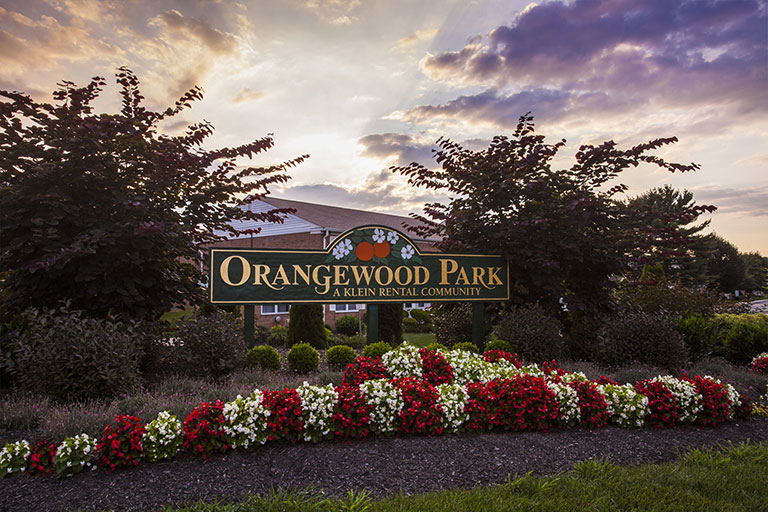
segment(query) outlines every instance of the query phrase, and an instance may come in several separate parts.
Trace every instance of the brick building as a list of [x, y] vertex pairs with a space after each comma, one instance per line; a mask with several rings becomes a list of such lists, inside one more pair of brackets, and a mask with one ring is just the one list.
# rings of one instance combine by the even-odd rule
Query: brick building
[[[295, 213], [287, 215], [282, 224], [258, 222], [240, 222], [234, 225], [239, 230], [262, 228], [257, 235], [244, 235], [216, 245], [220, 246], [262, 249], [325, 249], [336, 237], [352, 228], [365, 225], [380, 225], [405, 232], [421, 251], [428, 252], [436, 251], [432, 245], [437, 239], [425, 239], [412, 236], [407, 230], [407, 226], [416, 226], [417, 222], [408, 217], [366, 211], [277, 198], [269, 197], [260, 200], [256, 200], [248, 204], [247, 208], [255, 212], [263, 212], [278, 208], [294, 208]], [[268, 328], [278, 324], [285, 325], [289, 317], [289, 304], [263, 304], [256, 307], [255, 317], [258, 324]], [[337, 318], [349, 315], [361, 316], [365, 309], [365, 304], [325, 304], [324, 309], [325, 323], [334, 326]], [[430, 303], [404, 303], [405, 310], [429, 307]]]

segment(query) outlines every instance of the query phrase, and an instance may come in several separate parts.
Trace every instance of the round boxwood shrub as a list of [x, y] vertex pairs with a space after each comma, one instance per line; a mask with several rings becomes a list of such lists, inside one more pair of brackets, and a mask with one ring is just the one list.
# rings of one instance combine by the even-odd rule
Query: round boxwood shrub
[[325, 356], [326, 361], [329, 367], [333, 369], [344, 369], [358, 357], [354, 349], [348, 346], [342, 345], [337, 345], [328, 349]]
[[438, 351], [436, 350], [443, 351], [447, 351], [448, 349], [446, 346], [441, 343], [435, 342], [429, 344], [425, 347], [427, 350]]
[[413, 318], [408, 317], [403, 319], [403, 331], [409, 333], [414, 333], [420, 331], [420, 326], [417, 320]]
[[451, 350], [461, 350], [475, 353], [479, 353], [479, 349], [475, 343], [469, 342], [461, 342], [453, 345]]
[[287, 328], [281, 325], [277, 325], [272, 327], [269, 334], [267, 338], [267, 344], [268, 344], [274, 347], [281, 347], [286, 345], [287, 332], [288, 332]]
[[487, 343], [485, 347], [486, 351], [497, 350], [510, 353], [512, 352], [512, 347], [510, 343], [504, 340], [498, 339], [494, 339]]
[[363, 357], [374, 358], [383, 356], [387, 352], [393, 349], [390, 344], [386, 342], [378, 342], [366, 346], [363, 350]]
[[561, 335], [561, 326], [557, 319], [549, 314], [538, 304], [523, 306], [511, 306], [500, 316], [498, 324], [493, 328], [496, 338], [508, 341], [511, 346], [510, 352], [517, 353], [521, 357], [529, 361], [539, 362], [559, 358], [563, 355], [565, 343]]
[[287, 355], [288, 366], [290, 370], [301, 374], [305, 374], [317, 370], [320, 360], [318, 351], [308, 343], [299, 343], [292, 346]]
[[349, 336], [354, 336], [358, 335], [360, 325], [357, 317], [348, 315], [349, 316], [344, 316], [336, 320], [335, 327], [337, 332], [344, 335]]
[[249, 350], [245, 359], [245, 364], [247, 367], [254, 368], [259, 367], [263, 369], [276, 371], [281, 368], [281, 357], [274, 347], [267, 345], [260, 345]]

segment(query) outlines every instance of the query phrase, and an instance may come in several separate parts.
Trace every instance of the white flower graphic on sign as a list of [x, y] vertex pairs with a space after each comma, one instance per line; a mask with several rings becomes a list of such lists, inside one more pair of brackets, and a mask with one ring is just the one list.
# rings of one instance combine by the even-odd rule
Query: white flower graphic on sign
[[348, 239], [342, 240], [342, 242], [335, 246], [332, 252], [337, 260], [342, 258], [351, 252], [352, 248], [352, 242]]
[[391, 231], [387, 233], [387, 240], [389, 243], [394, 245], [399, 240], [399, 236], [395, 231]]
[[374, 231], [373, 238], [374, 242], [379, 243], [383, 242], [385, 239], [385, 235], [383, 230], [376, 228]]
[[414, 254], [415, 252], [412, 246], [408, 245], [405, 245], [401, 250], [401, 255], [404, 260], [410, 259]]

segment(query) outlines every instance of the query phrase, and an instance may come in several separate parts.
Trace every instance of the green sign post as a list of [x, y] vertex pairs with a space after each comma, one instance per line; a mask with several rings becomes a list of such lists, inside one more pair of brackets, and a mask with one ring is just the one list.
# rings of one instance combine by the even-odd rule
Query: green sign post
[[[362, 226], [348, 231], [340, 236], [325, 250], [290, 250], [268, 249], [213, 248], [210, 252], [209, 299], [214, 304], [305, 303], [368, 303], [369, 339], [377, 334], [377, 304], [396, 302], [473, 302], [477, 304], [473, 311], [473, 341], [482, 343], [482, 302], [509, 300], [508, 264], [502, 256], [494, 255], [435, 253], [421, 252], [413, 242], [401, 232], [382, 226]], [[253, 326], [246, 325], [246, 338], [252, 332]], [[246, 319], [246, 323], [253, 323], [253, 319]]]

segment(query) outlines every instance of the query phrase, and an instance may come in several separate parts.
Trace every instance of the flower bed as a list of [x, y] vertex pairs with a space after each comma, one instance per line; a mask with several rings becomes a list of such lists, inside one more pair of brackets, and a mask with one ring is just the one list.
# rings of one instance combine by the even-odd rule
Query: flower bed
[[583, 374], [563, 371], [554, 361], [539, 365], [523, 366], [514, 355], [496, 351], [481, 355], [460, 351], [435, 352], [404, 345], [380, 359], [359, 358], [349, 365], [341, 387], [304, 385], [294, 389], [256, 390], [248, 397], [227, 402], [202, 403], [182, 422], [165, 412], [145, 424], [136, 417], [117, 416], [98, 442], [84, 435], [66, 439], [58, 447], [46, 440], [32, 446], [26, 441], [8, 444], [0, 452], [0, 474], [7, 477], [24, 471], [38, 476], [55, 470], [62, 475], [71, 474], [97, 463], [112, 471], [120, 467], [136, 465], [141, 460], [152, 461], [170, 458], [185, 450], [207, 458], [209, 454], [239, 448], [252, 450], [267, 442], [316, 442], [329, 438], [362, 438], [371, 435], [436, 435], [474, 431], [509, 430], [540, 430], [581, 425], [598, 429], [609, 423], [622, 427], [670, 427], [682, 422], [714, 426], [735, 417], [749, 417], [752, 405], [732, 387], [708, 376], [660, 377], [622, 386], [605, 378], [590, 382]]

